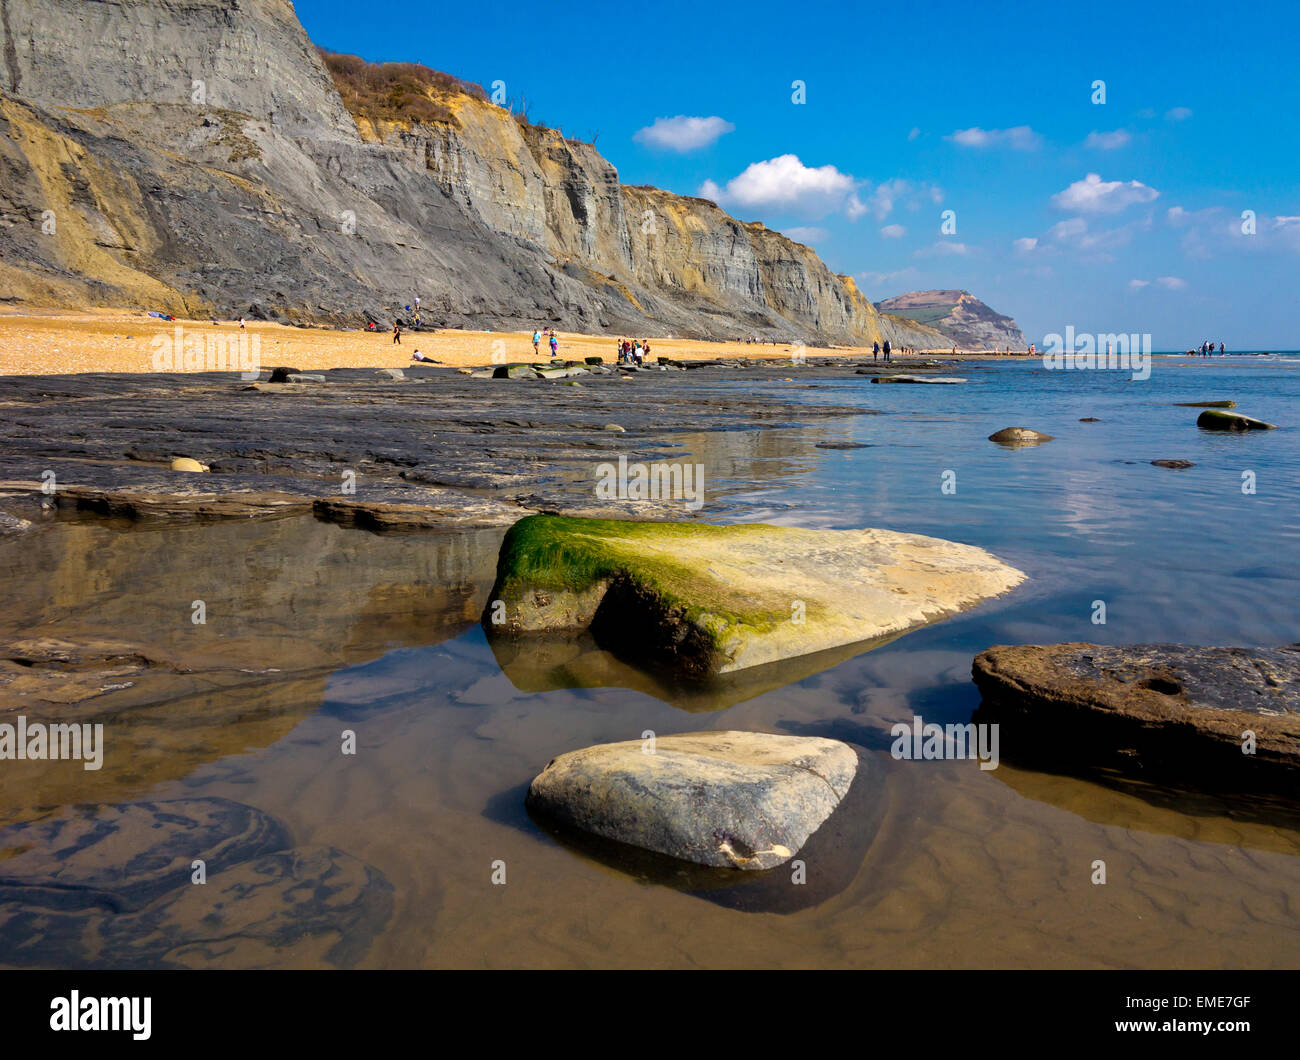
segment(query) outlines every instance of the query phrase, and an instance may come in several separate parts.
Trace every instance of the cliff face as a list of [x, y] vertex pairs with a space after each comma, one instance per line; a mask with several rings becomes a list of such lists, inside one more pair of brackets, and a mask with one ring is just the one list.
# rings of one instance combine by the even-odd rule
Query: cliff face
[[542, 321], [567, 329], [727, 338], [756, 335], [812, 343], [867, 343], [879, 339], [934, 349], [948, 341], [929, 328], [882, 314], [845, 278], [832, 274], [813, 251], [759, 225], [740, 223], [710, 202], [620, 184], [617, 172], [593, 147], [529, 124], [474, 96], [453, 93], [444, 99], [451, 118], [418, 125], [351, 116], [286, 0], [0, 0], [0, 285], [9, 300], [111, 304], [230, 316], [253, 311], [317, 321], [389, 320], [393, 310], [420, 295], [427, 317], [446, 326], [526, 327]]
[[969, 350], [984, 350], [1009, 347], [1015, 350], [1024, 350], [1027, 344], [1023, 334], [1012, 318], [998, 313], [966, 291], [948, 290], [933, 290], [907, 293], [878, 303], [878, 308], [938, 329], [960, 347]]

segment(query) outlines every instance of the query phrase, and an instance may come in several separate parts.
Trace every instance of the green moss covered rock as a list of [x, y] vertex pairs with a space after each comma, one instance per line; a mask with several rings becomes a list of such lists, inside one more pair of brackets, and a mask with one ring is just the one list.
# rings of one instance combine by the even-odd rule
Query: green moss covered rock
[[755, 524], [713, 525], [697, 523], [615, 521], [537, 515], [520, 520], [507, 533], [500, 551], [496, 580], [482, 621], [489, 634], [502, 637], [589, 629], [604, 648], [626, 659], [665, 667], [684, 676], [706, 677], [896, 634], [941, 618], [1016, 586], [1025, 576], [981, 549], [933, 538], [882, 530], [810, 530]]

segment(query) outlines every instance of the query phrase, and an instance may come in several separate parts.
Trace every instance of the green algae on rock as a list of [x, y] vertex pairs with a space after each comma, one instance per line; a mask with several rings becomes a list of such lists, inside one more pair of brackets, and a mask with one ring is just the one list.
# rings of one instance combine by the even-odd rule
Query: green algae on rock
[[939, 539], [884, 530], [810, 530], [755, 524], [714, 525], [695, 523], [618, 521], [538, 515], [521, 519], [507, 532], [499, 555], [496, 580], [482, 619], [487, 633], [500, 636], [590, 630], [601, 645], [626, 658], [664, 666], [686, 677], [703, 678], [899, 633], [953, 613], [1018, 585], [1025, 576], [981, 549]]

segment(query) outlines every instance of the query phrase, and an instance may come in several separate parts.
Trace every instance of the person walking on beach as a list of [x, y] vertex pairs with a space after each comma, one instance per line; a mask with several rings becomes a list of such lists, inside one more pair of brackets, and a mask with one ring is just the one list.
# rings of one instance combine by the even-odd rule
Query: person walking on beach
[[241, 316], [239, 323], [240, 330], [246, 330], [245, 325], [245, 319]]
[[1219, 352], [1220, 356], [1225, 356], [1225, 344], [1221, 342], [1219, 345]]
[[883, 345], [883, 353], [885, 362], [891, 362], [892, 346], [890, 340], [886, 339]]
[[880, 344], [878, 340], [873, 343], [873, 362], [877, 362], [880, 351]]
[[532, 344], [534, 348], [534, 353], [535, 357], [539, 356], [539, 346], [542, 338], [540, 330], [535, 329], [532, 335]]
[[549, 335], [550, 356], [553, 360], [557, 355], [558, 341], [555, 331], [551, 328]]
[[394, 322], [392, 343], [400, 345], [401, 343], [401, 329], [400, 322]]
[[643, 358], [648, 361], [650, 354], [650, 346], [647, 340], [642, 340], [642, 350]]

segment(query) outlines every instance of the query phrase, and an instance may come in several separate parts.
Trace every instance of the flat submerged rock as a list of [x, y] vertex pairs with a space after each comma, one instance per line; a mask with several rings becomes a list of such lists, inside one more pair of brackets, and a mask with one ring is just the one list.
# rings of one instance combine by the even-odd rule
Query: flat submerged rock
[[563, 754], [551, 761], [530, 786], [527, 801], [530, 811], [579, 830], [699, 865], [742, 870], [767, 870], [790, 860], [844, 800], [858, 770], [858, 756], [850, 746], [835, 740], [720, 730], [601, 745]]
[[[1300, 773], [1300, 645], [1272, 648], [1205, 647], [1168, 644], [1117, 647], [1073, 643], [1045, 646], [996, 646], [983, 652], [974, 660], [973, 677], [983, 696], [982, 715], [1006, 718], [1003, 747], [1027, 760], [1074, 762], [1165, 775], [1196, 787], [1295, 792]], [[1253, 733], [1253, 754], [1242, 751], [1251, 742], [1245, 734]]]
[[496, 580], [482, 619], [487, 633], [498, 636], [590, 630], [603, 647], [621, 657], [662, 666], [681, 676], [703, 678], [896, 634], [931, 622], [1017, 586], [1026, 576], [980, 548], [934, 538], [877, 529], [839, 531], [798, 529], [757, 524], [708, 525], [529, 516], [511, 527], [501, 545]]

